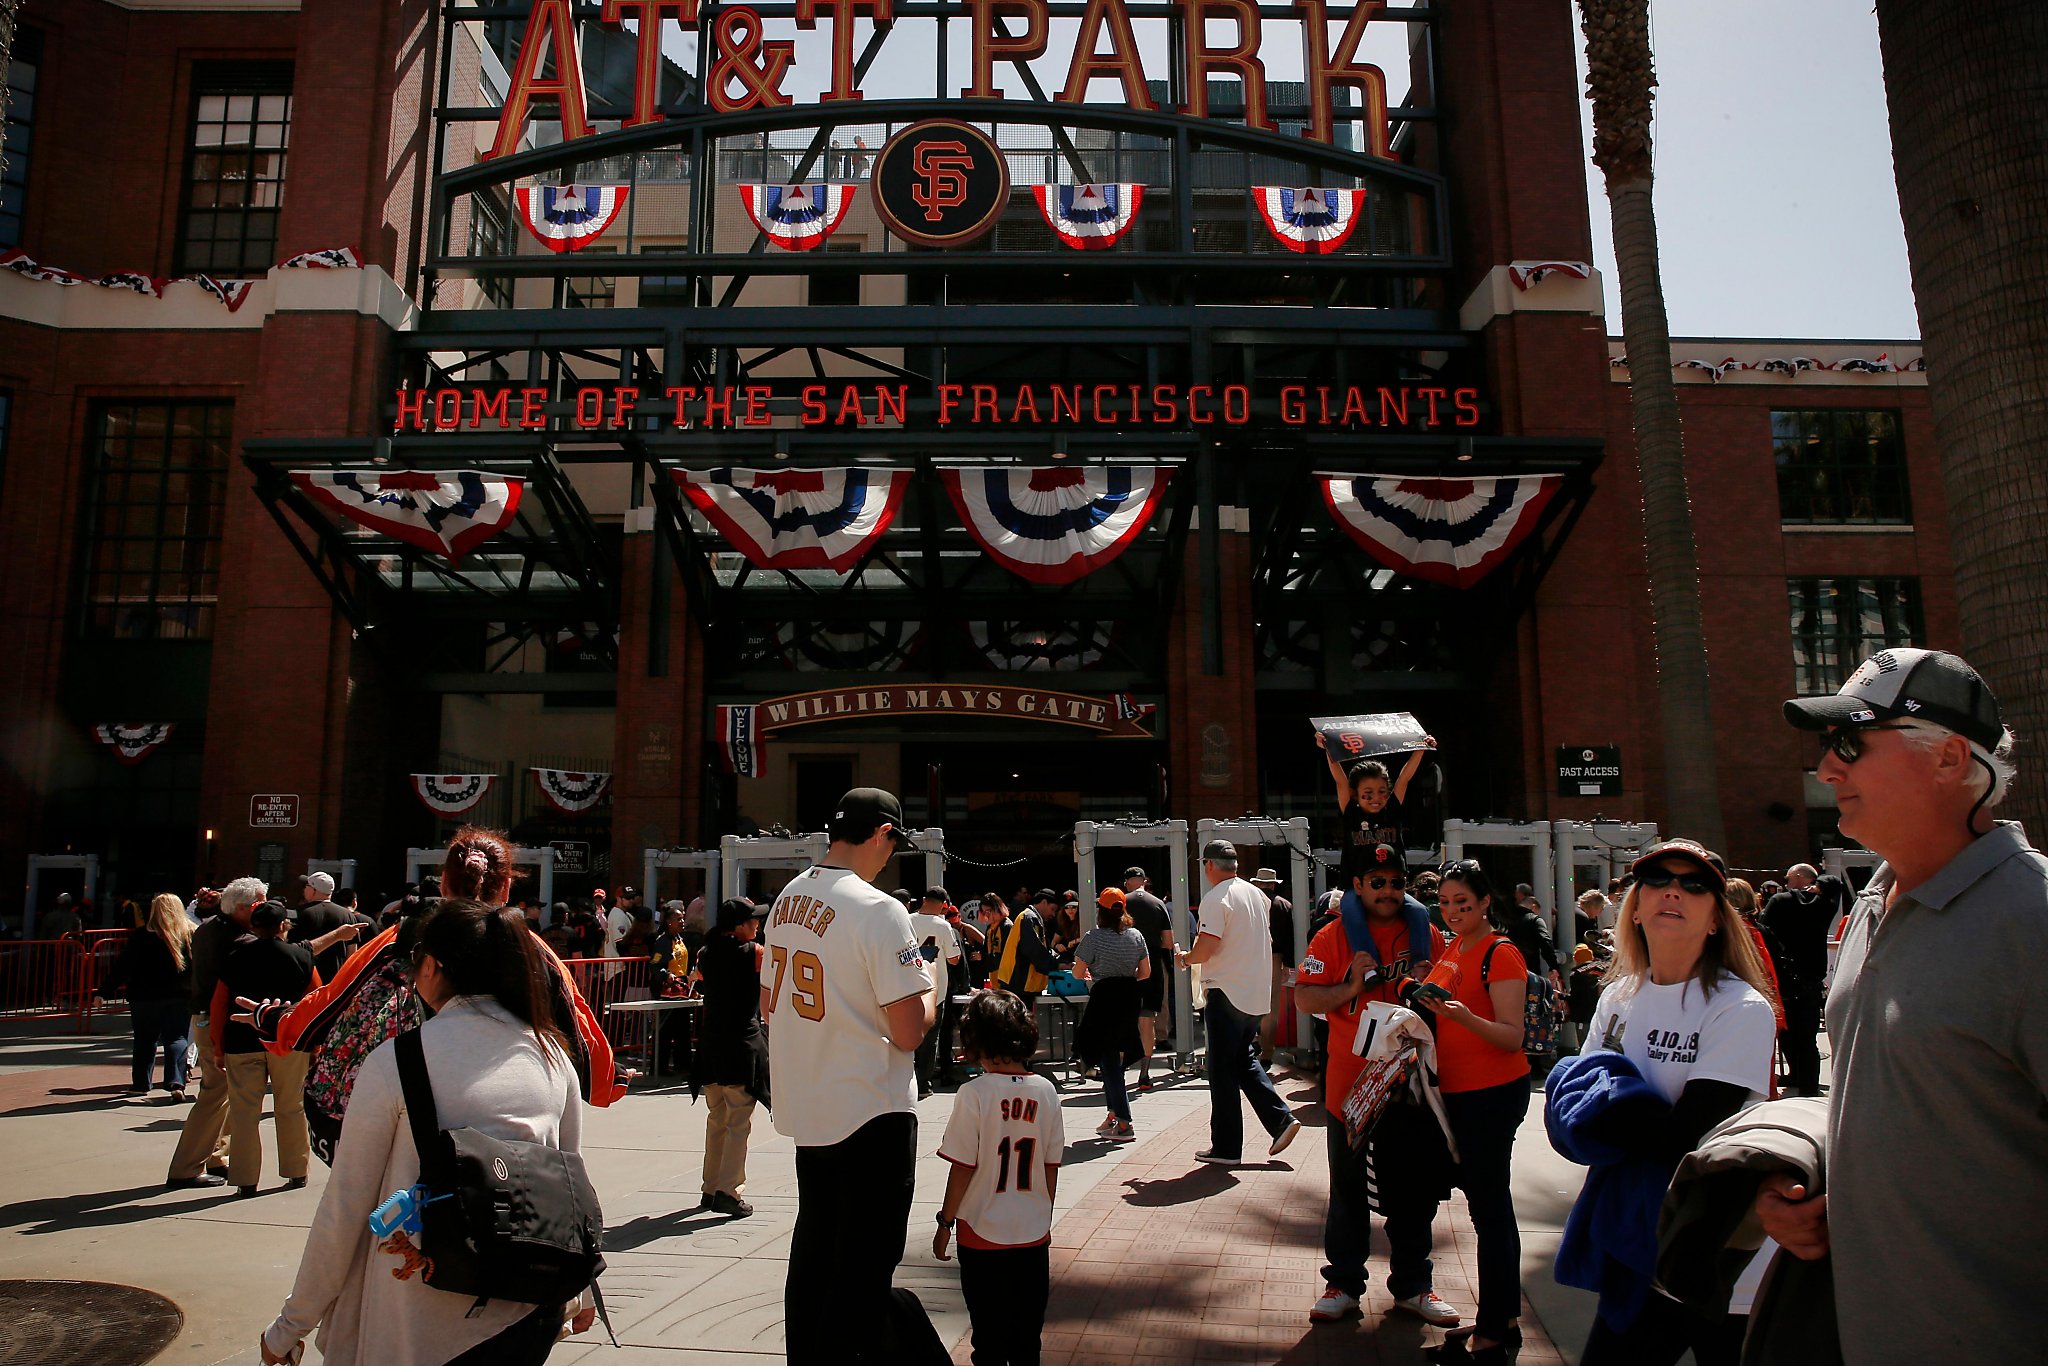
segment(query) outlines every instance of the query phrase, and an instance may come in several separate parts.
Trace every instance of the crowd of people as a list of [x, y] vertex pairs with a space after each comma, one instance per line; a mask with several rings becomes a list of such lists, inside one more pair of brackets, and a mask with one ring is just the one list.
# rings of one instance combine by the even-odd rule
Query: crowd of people
[[[315, 1151], [332, 1166], [293, 1288], [261, 1342], [264, 1362], [284, 1362], [316, 1330], [328, 1362], [537, 1362], [602, 1308], [594, 1286], [545, 1279], [526, 1299], [457, 1292], [434, 1258], [449, 1247], [446, 1144], [459, 1132], [557, 1154], [518, 1180], [575, 1184], [585, 1108], [625, 1091], [588, 995], [612, 989], [573, 961], [644, 963], [647, 990], [701, 995], [698, 1027], [655, 1050], [706, 1102], [700, 1210], [744, 1219], [747, 1150], [759, 1106], [796, 1146], [797, 1216], [788, 1259], [784, 1328], [790, 1362], [942, 1360], [945, 1352], [915, 1296], [897, 1288], [920, 1146], [918, 1104], [938, 1086], [956, 1087], [937, 1154], [949, 1164], [933, 1255], [958, 1260], [977, 1364], [1035, 1363], [1050, 1286], [1048, 1247], [1066, 1141], [1060, 1092], [1039, 1065], [1041, 993], [1086, 993], [1070, 1048], [1103, 1091], [1099, 1139], [1134, 1142], [1133, 1093], [1146, 1090], [1172, 983], [1195, 969], [1210, 1103], [1205, 1165], [1246, 1164], [1246, 1105], [1278, 1159], [1304, 1127], [1267, 1070], [1286, 994], [1318, 1024], [1295, 1058], [1319, 1082], [1328, 1180], [1316, 1323], [1361, 1313], [1379, 1216], [1393, 1308], [1443, 1330], [1433, 1360], [1507, 1362], [1521, 1343], [1522, 1244], [1510, 1173], [1534, 1098], [1555, 1150], [1588, 1169], [1557, 1252], [1556, 1277], [1599, 1296], [1587, 1366], [1781, 1359], [1866, 1365], [2040, 1355], [2027, 1307], [2048, 1258], [2048, 1015], [2027, 969], [2048, 960], [2048, 860], [1990, 814], [2011, 783], [2011, 740], [1988, 688], [1954, 655], [1892, 649], [1861, 666], [1837, 697], [1788, 702], [1790, 723], [1818, 734], [1845, 831], [1885, 860], [1860, 893], [1802, 863], [1752, 885], [1713, 850], [1679, 837], [1643, 849], [1626, 876], [1582, 894], [1555, 939], [1529, 886], [1504, 889], [1477, 858], [1410, 875], [1399, 808], [1416, 763], [1331, 766], [1345, 803], [1339, 885], [1310, 908], [1306, 952], [1293, 963], [1291, 913], [1269, 868], [1241, 878], [1236, 846], [1207, 843], [1190, 944], [1137, 866], [1091, 908], [1050, 888], [955, 901], [943, 886], [885, 893], [875, 879], [914, 844], [892, 793], [848, 791], [828, 821], [829, 851], [773, 899], [643, 908], [631, 887], [541, 916], [513, 893], [513, 849], [498, 833], [464, 827], [436, 877], [368, 914], [317, 872], [279, 899], [255, 877], [140, 910], [102, 991], [127, 1000], [134, 1024], [133, 1088], [191, 1101], [166, 1180], [259, 1193], [266, 1094], [283, 1184], [304, 1187]], [[1446, 1198], [1461, 1190], [1477, 1254], [1471, 1312], [1436, 1293], [1433, 1252]], [[1966, 1200], [1928, 1177], [1957, 1166], [1996, 1199]], [[1826, 1020], [1834, 1063], [1824, 1087], [1815, 1035]]]

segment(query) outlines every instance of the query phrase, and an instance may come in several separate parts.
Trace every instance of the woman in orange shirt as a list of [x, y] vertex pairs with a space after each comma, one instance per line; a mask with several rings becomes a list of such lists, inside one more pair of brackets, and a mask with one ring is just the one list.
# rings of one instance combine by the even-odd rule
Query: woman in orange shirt
[[1506, 1362], [1508, 1343], [1519, 1343], [1520, 1240], [1510, 1189], [1511, 1148], [1530, 1101], [1529, 1063], [1521, 1048], [1528, 967], [1519, 950], [1495, 929], [1490, 917], [1494, 891], [1479, 862], [1467, 859], [1443, 868], [1438, 909], [1455, 938], [1413, 998], [1436, 1016], [1440, 1090], [1458, 1150], [1457, 1184], [1465, 1191], [1477, 1241], [1479, 1307], [1471, 1330], [1450, 1336], [1434, 1353], [1437, 1361]]

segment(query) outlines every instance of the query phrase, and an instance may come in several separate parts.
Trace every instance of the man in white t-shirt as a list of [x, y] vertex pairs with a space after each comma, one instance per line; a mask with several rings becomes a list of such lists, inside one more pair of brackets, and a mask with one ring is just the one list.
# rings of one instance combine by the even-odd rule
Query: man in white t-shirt
[[925, 890], [917, 910], [911, 917], [914, 937], [934, 983], [940, 1019], [936, 1020], [915, 1054], [915, 1068], [920, 1100], [929, 1095], [933, 1089], [935, 1072], [944, 1064], [950, 1071], [950, 1056], [940, 1058], [942, 1026], [949, 1011], [951, 970], [961, 964], [963, 952], [958, 933], [945, 914], [949, 899], [944, 887], [933, 886]]
[[797, 1143], [798, 1216], [789, 1255], [785, 1297], [785, 1347], [790, 1365], [897, 1360], [890, 1301], [892, 1272], [901, 1260], [912, 1197], [917, 1138], [912, 1054], [933, 1025], [936, 995], [906, 908], [871, 883], [898, 852], [913, 851], [897, 797], [878, 788], [856, 788], [843, 795], [829, 821], [827, 857], [785, 885], [768, 917], [761, 1011], [768, 1024], [775, 1127]]
[[1205, 989], [1204, 1019], [1207, 1036], [1207, 1069], [1212, 1103], [1210, 1148], [1196, 1154], [1197, 1160], [1216, 1165], [1235, 1165], [1242, 1159], [1243, 1119], [1239, 1095], [1246, 1097], [1272, 1139], [1268, 1155], [1277, 1155], [1291, 1143], [1301, 1127], [1277, 1092], [1257, 1056], [1258, 1021], [1271, 1007], [1269, 906], [1265, 894], [1237, 877], [1237, 851], [1228, 841], [1214, 840], [1203, 846], [1202, 869], [1208, 888], [1199, 906], [1197, 937], [1193, 946], [1178, 956], [1183, 965], [1202, 967]]

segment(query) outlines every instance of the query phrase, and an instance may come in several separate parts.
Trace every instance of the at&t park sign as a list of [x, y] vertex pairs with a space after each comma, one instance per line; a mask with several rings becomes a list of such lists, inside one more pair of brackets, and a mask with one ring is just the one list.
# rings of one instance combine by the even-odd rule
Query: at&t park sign
[[[1362, 0], [1351, 7], [1334, 39], [1326, 0], [1298, 0], [1283, 8], [1266, 8], [1250, 0], [1158, 0], [1141, 6], [1138, 18], [1169, 17], [1177, 46], [1170, 63], [1182, 74], [1186, 103], [1173, 112], [1196, 118], [1208, 117], [1210, 78], [1226, 75], [1242, 83], [1248, 127], [1273, 131], [1261, 46], [1267, 25], [1281, 24], [1298, 32], [1309, 111], [1307, 137], [1332, 143], [1334, 90], [1350, 89], [1360, 102], [1343, 113], [1363, 120], [1371, 155], [1389, 156], [1385, 79], [1378, 67], [1358, 60], [1368, 27], [1386, 9], [1381, 0]], [[665, 121], [658, 99], [663, 33], [671, 26], [702, 32], [709, 45], [708, 104], [721, 114], [790, 105], [793, 99], [782, 87], [795, 57], [794, 41], [765, 39], [766, 26], [758, 10], [694, 0], [603, 0], [599, 22], [616, 28], [629, 20], [637, 24], [635, 92], [626, 128]], [[534, 0], [489, 157], [517, 150], [529, 115], [539, 104], [555, 108], [564, 142], [591, 134], [572, 0]], [[1123, 106], [1156, 112], [1128, 0], [1086, 0], [1056, 101], [1082, 105], [1096, 81], [1114, 82]], [[961, 99], [1003, 100], [995, 73], [998, 62], [1024, 69], [1047, 54], [1050, 0], [957, 0], [951, 8], [969, 27], [971, 83], [959, 91]], [[855, 24], [863, 18], [882, 30], [896, 23], [893, 0], [793, 0], [798, 30], [822, 30], [830, 51], [831, 79], [821, 98], [826, 103], [862, 100], [855, 67]], [[1228, 41], [1214, 41], [1212, 25], [1233, 33]]]

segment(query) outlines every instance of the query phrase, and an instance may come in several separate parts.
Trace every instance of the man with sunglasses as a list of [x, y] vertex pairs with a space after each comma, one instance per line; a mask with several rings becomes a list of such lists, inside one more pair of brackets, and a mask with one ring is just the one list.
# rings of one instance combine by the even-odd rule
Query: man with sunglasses
[[1781, 1176], [1767, 1180], [1757, 1206], [1766, 1231], [1796, 1257], [1831, 1256], [1844, 1360], [1848, 1366], [1896, 1366], [1941, 1361], [2039, 1361], [2044, 1351], [2039, 1306], [2048, 1241], [2048, 998], [2039, 981], [2048, 959], [2048, 864], [2017, 825], [1989, 817], [2011, 784], [2011, 739], [1994, 696], [1975, 671], [1952, 653], [1894, 648], [1863, 662], [1835, 697], [1787, 701], [1787, 720], [1823, 737], [1817, 776], [1835, 791], [1842, 831], [1884, 859], [1852, 908], [1825, 1013], [1834, 1055], [1826, 1194], [1815, 1194]]

